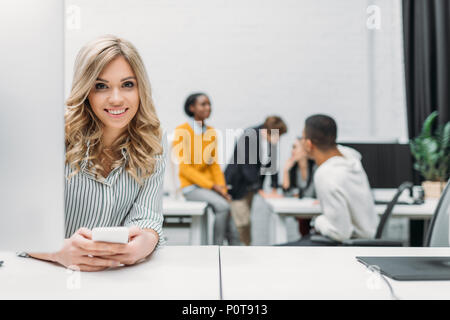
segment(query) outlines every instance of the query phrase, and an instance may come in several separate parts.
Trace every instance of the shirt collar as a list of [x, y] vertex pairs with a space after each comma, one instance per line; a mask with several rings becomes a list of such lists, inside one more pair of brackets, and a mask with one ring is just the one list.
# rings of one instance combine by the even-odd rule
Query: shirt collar
[[[90, 159], [89, 161], [88, 161], [90, 149], [91, 145], [89, 139], [86, 144], [87, 148], [86, 151], [85, 156], [80, 165], [81, 170], [87, 174], [89, 175], [93, 175], [93, 173], [89, 172], [87, 169], [88, 162], [90, 165], [91, 163]], [[127, 161], [129, 156], [126, 150], [126, 148], [121, 148], [121, 153], [124, 161], [123, 163], [124, 165]]]
[[204, 124], [201, 126], [200, 127], [199, 122], [195, 121], [194, 118], [191, 118], [190, 124], [193, 129], [195, 134], [200, 134], [205, 133], [206, 129], [206, 125]]

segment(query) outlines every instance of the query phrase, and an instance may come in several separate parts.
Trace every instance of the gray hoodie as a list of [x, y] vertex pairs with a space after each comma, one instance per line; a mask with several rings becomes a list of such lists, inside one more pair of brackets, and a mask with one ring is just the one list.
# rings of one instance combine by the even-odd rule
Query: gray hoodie
[[356, 150], [346, 147], [338, 146], [339, 151], [343, 154], [343, 157], [339, 156], [332, 157], [319, 166], [316, 171], [314, 177], [314, 183], [323, 214], [316, 218], [314, 226], [317, 231], [324, 235], [338, 241], [342, 241], [352, 238], [373, 238], [375, 234], [378, 223], [378, 217], [376, 213], [373, 199], [367, 176], [363, 168], [360, 160], [361, 156]]

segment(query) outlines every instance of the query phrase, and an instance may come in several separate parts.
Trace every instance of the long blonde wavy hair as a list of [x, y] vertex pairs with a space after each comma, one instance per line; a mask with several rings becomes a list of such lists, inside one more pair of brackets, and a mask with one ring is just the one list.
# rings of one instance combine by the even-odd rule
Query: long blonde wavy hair
[[[137, 80], [140, 102], [137, 113], [128, 125], [127, 129], [115, 142], [111, 148], [111, 154], [119, 155], [124, 148], [127, 154], [126, 171], [140, 184], [153, 173], [156, 163], [155, 156], [162, 154], [161, 133], [160, 122], [156, 113], [152, 97], [149, 79], [142, 60], [135, 47], [127, 40], [111, 35], [105, 35], [86, 44], [79, 52], [75, 60], [73, 81], [70, 95], [66, 101], [67, 107], [65, 115], [65, 129], [66, 161], [73, 169], [69, 179], [80, 171], [83, 161], [87, 161], [87, 170], [93, 169], [97, 172], [103, 172], [103, 167], [101, 163], [101, 157], [106, 155], [106, 151], [101, 141], [103, 130], [103, 124], [94, 113], [88, 101], [88, 96], [98, 76], [106, 65], [117, 56], [123, 56], [128, 62], [135, 73]], [[115, 159], [112, 164], [114, 168], [122, 165], [125, 160], [121, 158], [120, 160]], [[89, 153], [87, 159], [86, 156], [89, 144]]]

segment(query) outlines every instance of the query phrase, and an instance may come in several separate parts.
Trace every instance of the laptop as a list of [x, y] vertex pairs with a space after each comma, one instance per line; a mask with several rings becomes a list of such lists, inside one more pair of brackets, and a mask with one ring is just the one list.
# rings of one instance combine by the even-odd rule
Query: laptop
[[400, 257], [356, 257], [356, 259], [368, 267], [371, 266], [376, 266], [379, 271], [384, 275], [395, 280], [404, 281], [430, 281], [434, 280], [438, 281], [446, 280], [450, 280], [450, 248], [448, 257], [414, 257], [410, 256]]

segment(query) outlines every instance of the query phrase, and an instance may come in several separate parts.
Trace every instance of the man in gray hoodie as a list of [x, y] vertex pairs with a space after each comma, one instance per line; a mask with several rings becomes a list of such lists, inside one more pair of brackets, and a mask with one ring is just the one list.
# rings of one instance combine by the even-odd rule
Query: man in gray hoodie
[[[338, 242], [353, 238], [373, 238], [378, 224], [378, 217], [376, 213], [368, 179], [356, 151], [350, 148], [341, 147], [336, 144], [337, 128], [335, 121], [327, 115], [316, 114], [306, 119], [301, 141], [309, 157], [314, 160], [318, 167], [314, 175], [314, 184], [317, 196], [323, 213], [311, 222], [315, 233], [328, 237]], [[307, 236], [295, 242], [290, 243], [287, 245], [318, 245]]]

